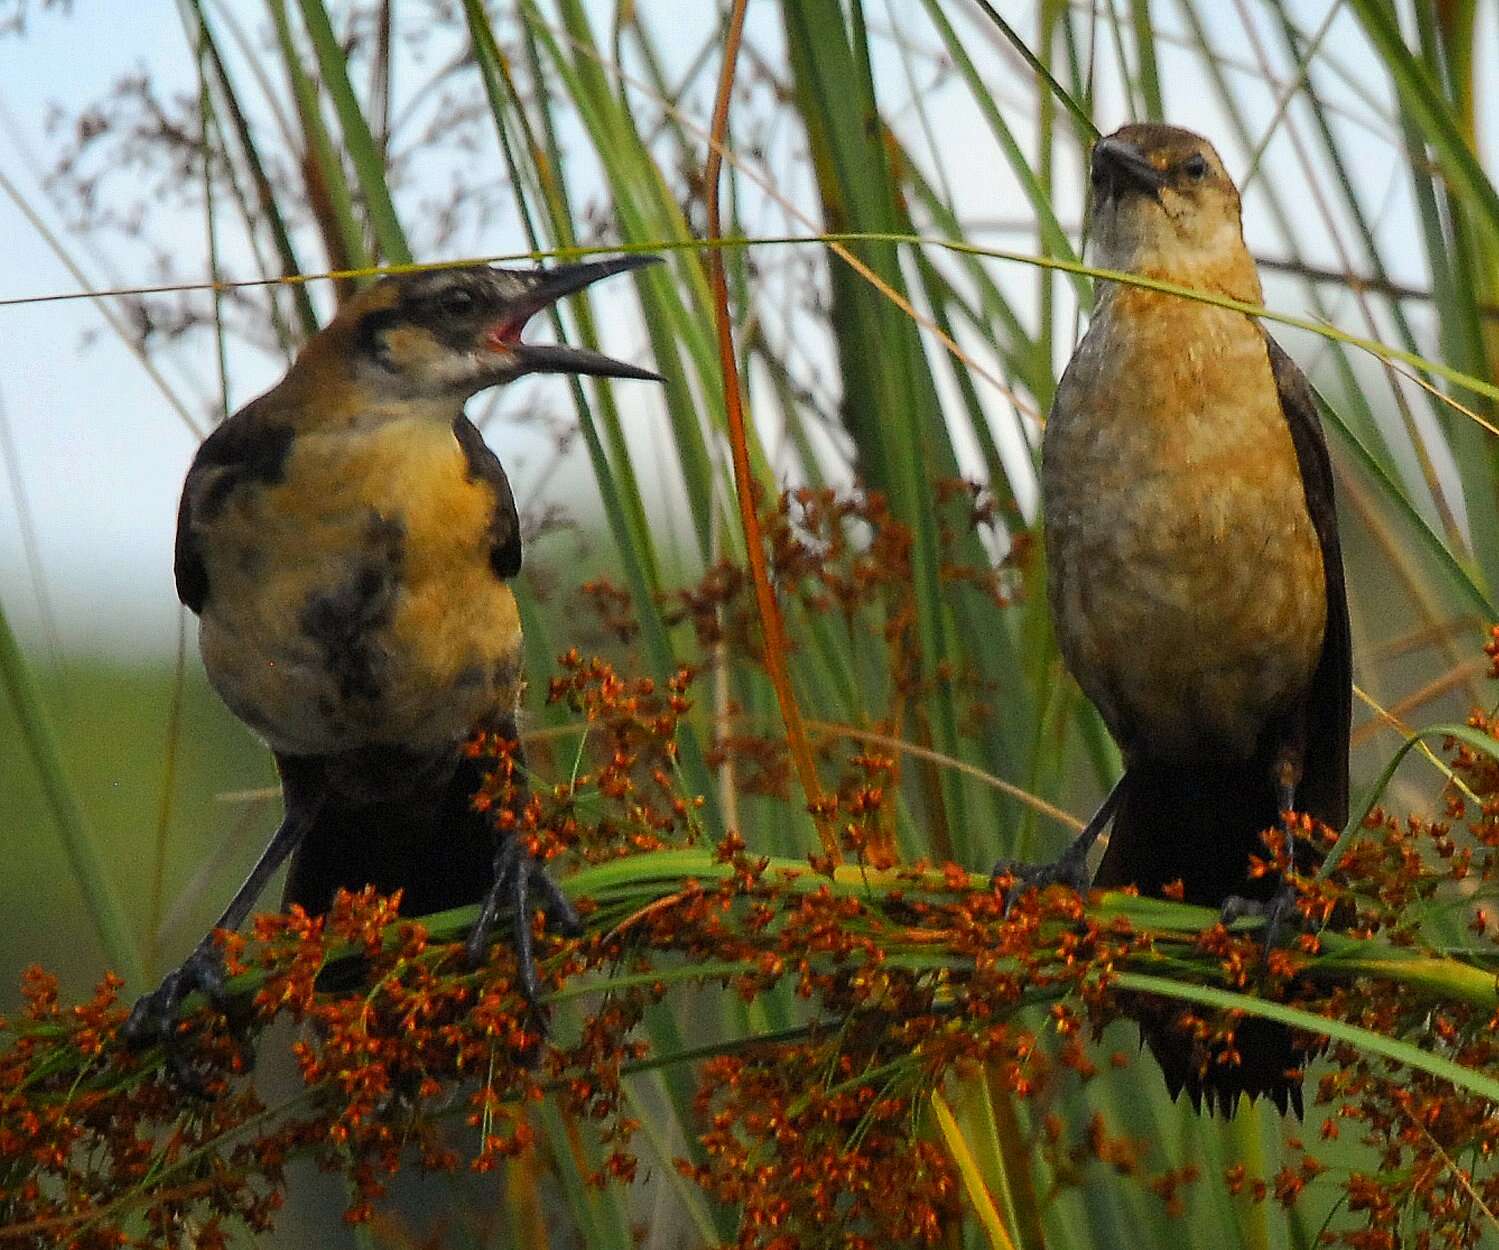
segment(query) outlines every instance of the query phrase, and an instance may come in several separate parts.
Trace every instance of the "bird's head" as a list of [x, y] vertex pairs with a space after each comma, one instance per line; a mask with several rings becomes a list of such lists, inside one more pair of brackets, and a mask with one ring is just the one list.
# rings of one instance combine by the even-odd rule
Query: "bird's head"
[[392, 398], [449, 402], [530, 373], [567, 373], [660, 381], [659, 374], [581, 347], [523, 342], [522, 333], [530, 319], [559, 299], [604, 278], [658, 261], [655, 256], [629, 256], [525, 270], [473, 265], [386, 276], [347, 302], [324, 335], [340, 340], [338, 349], [351, 362], [354, 376], [365, 387]]
[[1160, 124], [1131, 124], [1096, 142], [1091, 157], [1092, 212], [1095, 261], [1100, 267], [1155, 276], [1194, 285], [1241, 286], [1246, 264], [1252, 282], [1253, 267], [1243, 243], [1239, 194], [1211, 143], [1190, 131]]

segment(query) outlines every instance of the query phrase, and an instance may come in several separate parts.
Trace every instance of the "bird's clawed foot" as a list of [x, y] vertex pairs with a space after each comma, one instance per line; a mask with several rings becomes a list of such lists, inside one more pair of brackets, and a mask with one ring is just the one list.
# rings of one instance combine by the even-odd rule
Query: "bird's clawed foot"
[[1220, 921], [1226, 926], [1243, 917], [1263, 917], [1265, 921], [1263, 945], [1266, 954], [1280, 946], [1285, 933], [1301, 930], [1301, 918], [1297, 906], [1297, 892], [1289, 882], [1283, 882], [1269, 900], [1254, 900], [1234, 895], [1224, 901], [1220, 914]]
[[1125, 794], [1130, 774], [1126, 772], [1120, 777], [1102, 803], [1061, 855], [1052, 862], [1040, 865], [998, 861], [990, 875], [997, 882], [1003, 875], [1012, 878], [1005, 894], [1004, 911], [1006, 916], [1019, 898], [1031, 889], [1040, 889], [1053, 884], [1065, 884], [1081, 896], [1085, 896], [1091, 885], [1091, 875], [1088, 869], [1088, 857], [1094, 844], [1115, 813]]
[[178, 967], [167, 975], [156, 989], [138, 998], [120, 1033], [129, 1046], [140, 1048], [159, 1043], [164, 1049], [169, 1077], [183, 1090], [198, 1097], [210, 1094], [206, 1074], [192, 1061], [190, 1039], [181, 1031], [179, 1015], [182, 1004], [193, 992], [202, 992], [215, 1009], [222, 1011], [227, 1007], [226, 977], [223, 959], [210, 933]]
[[582, 922], [575, 909], [556, 883], [515, 837], [506, 837], [495, 858], [495, 879], [484, 899], [479, 917], [466, 943], [466, 954], [470, 967], [477, 967], [483, 962], [501, 909], [508, 904], [512, 913], [512, 934], [522, 994], [534, 1010], [538, 1006], [540, 993], [533, 948], [533, 888], [539, 897], [547, 925], [566, 936], [575, 936], [582, 932]]
[[997, 881], [1005, 875], [1013, 879], [1005, 893], [1004, 910], [1007, 915], [1018, 899], [1032, 889], [1041, 889], [1053, 884], [1065, 885], [1085, 896], [1092, 882], [1087, 864], [1088, 845], [1076, 839], [1056, 860], [1043, 864], [1028, 864], [1000, 861], [994, 867], [990, 875]]

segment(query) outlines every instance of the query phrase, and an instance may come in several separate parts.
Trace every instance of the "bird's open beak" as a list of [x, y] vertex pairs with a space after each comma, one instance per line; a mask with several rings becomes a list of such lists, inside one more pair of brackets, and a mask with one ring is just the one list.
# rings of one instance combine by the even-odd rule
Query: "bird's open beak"
[[512, 303], [504, 320], [491, 327], [486, 337], [494, 348], [509, 353], [524, 373], [566, 373], [658, 381], [663, 380], [659, 374], [588, 349], [561, 344], [533, 344], [520, 341], [520, 333], [529, 319], [560, 299], [609, 276], [659, 262], [662, 258], [652, 255], [628, 255], [605, 260], [563, 264], [526, 275], [533, 284], [527, 295]]
[[1095, 183], [1103, 182], [1111, 194], [1116, 195], [1129, 190], [1139, 191], [1157, 200], [1166, 179], [1165, 174], [1150, 163], [1134, 144], [1112, 137], [1107, 137], [1096, 142], [1092, 156], [1092, 170]]

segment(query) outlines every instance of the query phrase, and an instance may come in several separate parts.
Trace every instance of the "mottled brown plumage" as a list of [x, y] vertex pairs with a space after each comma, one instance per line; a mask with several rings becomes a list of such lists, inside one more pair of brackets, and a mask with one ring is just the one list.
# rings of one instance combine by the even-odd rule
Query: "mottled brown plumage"
[[[217, 927], [236, 928], [280, 862], [292, 856], [285, 901], [321, 913], [339, 887], [402, 890], [408, 914], [485, 901], [469, 950], [477, 957], [501, 904], [512, 906], [523, 984], [534, 990], [529, 898], [534, 885], [554, 922], [575, 923], [565, 899], [513, 839], [501, 839], [469, 803], [480, 778], [463, 745], [480, 728], [513, 735], [521, 685], [522, 625], [508, 582], [521, 568], [519, 523], [505, 471], [462, 409], [472, 394], [531, 372], [565, 372], [654, 379], [655, 374], [583, 349], [523, 343], [519, 336], [528, 318], [568, 292], [654, 259], [647, 256], [519, 272], [474, 265], [384, 278], [350, 300], [303, 350], [281, 383], [230, 418], [203, 443], [186, 478], [179, 514], [175, 566], [180, 597], [200, 618], [200, 647], [209, 679], [228, 705], [275, 752], [286, 807], [283, 824]], [[137, 1039], [172, 1038], [176, 1005], [192, 989], [219, 990], [223, 973], [207, 938], [186, 962], [137, 1005], [127, 1029]]]
[[[1346, 819], [1350, 667], [1347, 613], [1328, 458], [1309, 389], [1300, 373], [1255, 320], [1236, 311], [1120, 283], [1102, 282], [1089, 328], [1062, 377], [1045, 433], [1042, 482], [1053, 623], [1063, 657], [1121, 747], [1127, 771], [1090, 835], [1113, 813], [1112, 837], [1094, 884], [1153, 893], [1180, 879], [1188, 901], [1219, 906], [1235, 895], [1286, 906], [1272, 879], [1249, 879], [1250, 855], [1264, 853], [1260, 838], [1289, 806], [1340, 827]], [[1091, 161], [1096, 264], [1254, 303], [1262, 302], [1258, 276], [1241, 236], [1239, 196], [1210, 143], [1182, 129], [1131, 125], [1099, 142]], [[1176, 1011], [1157, 1000], [1137, 1000], [1137, 1014], [1171, 1088], [1230, 1113], [1241, 1092], [1300, 1108], [1299, 1058], [1281, 1027], [1247, 1020], [1239, 1030], [1240, 1063], [1198, 1051], [1172, 1023]]]

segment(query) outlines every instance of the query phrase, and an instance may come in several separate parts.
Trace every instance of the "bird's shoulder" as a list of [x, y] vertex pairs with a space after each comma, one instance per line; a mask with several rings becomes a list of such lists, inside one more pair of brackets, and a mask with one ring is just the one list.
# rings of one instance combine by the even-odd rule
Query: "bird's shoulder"
[[276, 481], [282, 476], [295, 433], [295, 425], [273, 406], [258, 400], [247, 405], [216, 427], [199, 446], [188, 473], [187, 484], [198, 485], [210, 477], [214, 483], [213, 494], [220, 503], [238, 481]]
[[208, 594], [208, 576], [197, 528], [220, 512], [235, 491], [248, 483], [273, 483], [282, 479], [294, 437], [293, 424], [279, 418], [273, 407], [256, 400], [221, 423], [199, 446], [186, 477], [178, 511], [174, 559], [174, 571], [179, 598], [191, 611], [200, 613]]
[[453, 424], [453, 433], [463, 453], [469, 478], [487, 488], [493, 497], [490, 525], [490, 562], [497, 576], [508, 579], [518, 575], [522, 564], [522, 550], [519, 519], [511, 488], [501, 462], [485, 441], [481, 432], [467, 417], [460, 414]]

